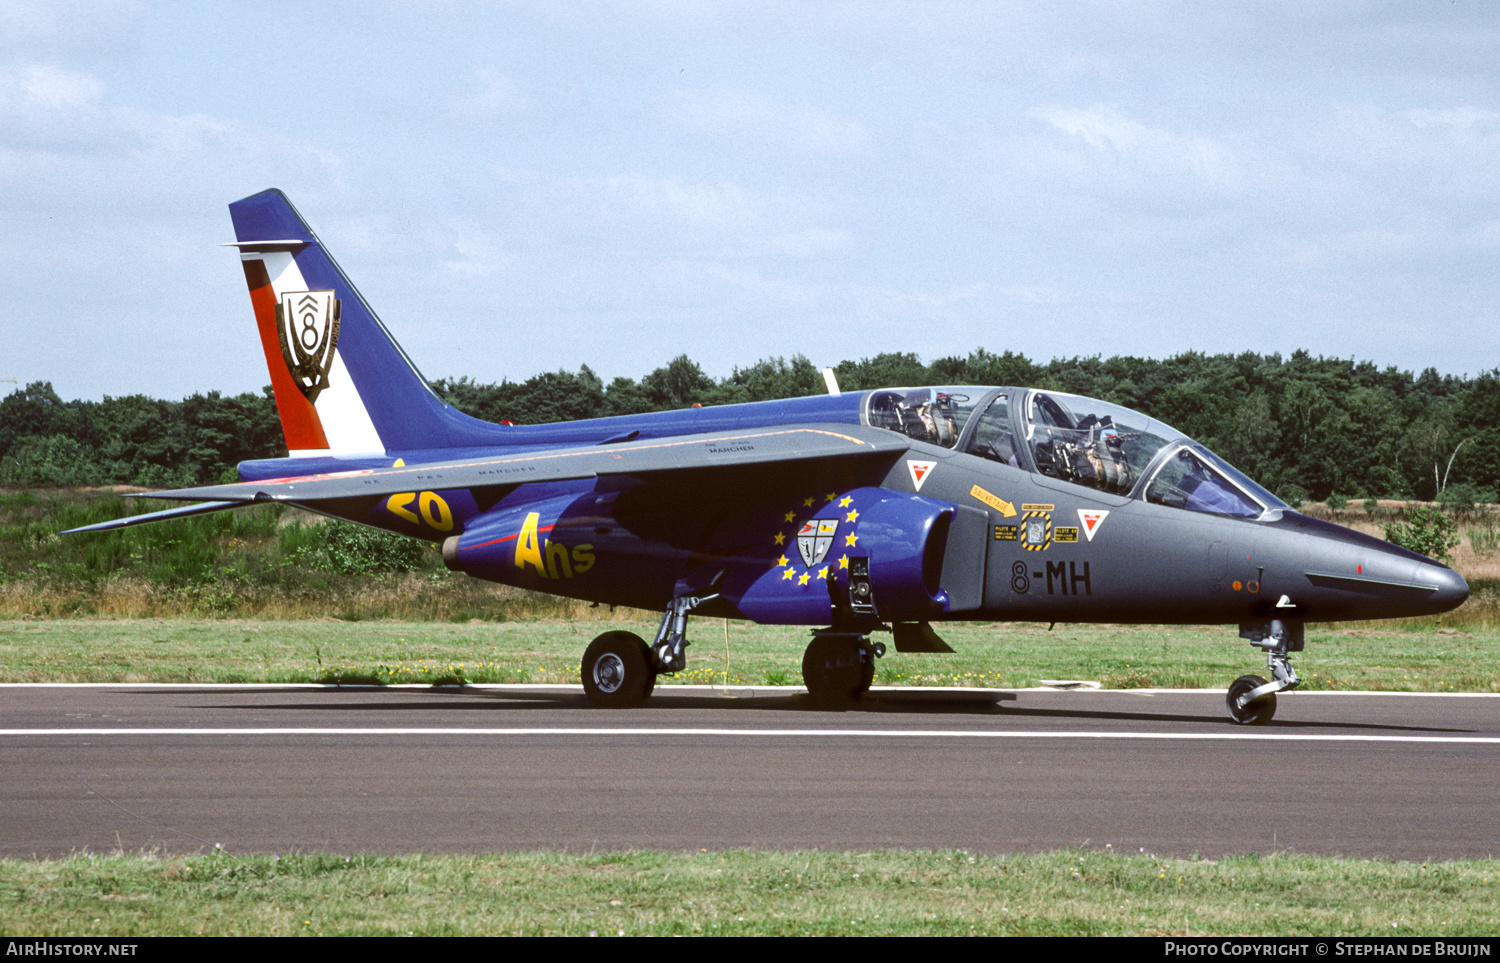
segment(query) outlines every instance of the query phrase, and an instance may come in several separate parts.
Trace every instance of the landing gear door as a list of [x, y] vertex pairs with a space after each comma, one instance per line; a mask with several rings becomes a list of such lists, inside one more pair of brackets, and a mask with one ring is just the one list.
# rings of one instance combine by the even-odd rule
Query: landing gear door
[[985, 576], [985, 561], [988, 544], [989, 523], [988, 514], [981, 510], [964, 506], [956, 506], [945, 549], [940, 583], [949, 600], [949, 612], [970, 611], [982, 607]]

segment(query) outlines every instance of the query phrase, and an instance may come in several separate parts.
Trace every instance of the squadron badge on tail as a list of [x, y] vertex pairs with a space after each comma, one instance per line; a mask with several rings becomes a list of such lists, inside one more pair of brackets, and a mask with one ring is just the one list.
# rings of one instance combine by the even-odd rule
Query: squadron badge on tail
[[299, 389], [309, 402], [314, 402], [320, 392], [329, 386], [329, 375], [338, 338], [340, 303], [333, 291], [285, 292], [277, 309], [277, 327], [282, 354], [288, 370]]

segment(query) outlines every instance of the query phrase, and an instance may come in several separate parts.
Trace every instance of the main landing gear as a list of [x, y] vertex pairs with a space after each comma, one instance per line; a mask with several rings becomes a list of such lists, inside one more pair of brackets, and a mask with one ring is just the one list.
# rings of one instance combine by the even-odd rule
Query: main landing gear
[[809, 695], [814, 702], [831, 705], [857, 701], [869, 688], [873, 680], [875, 659], [885, 655], [884, 643], [871, 643], [865, 634], [818, 631], [806, 650], [803, 661], [803, 676]]
[[[589, 702], [600, 708], [628, 708], [640, 705], [651, 695], [660, 672], [676, 672], [685, 668], [686, 629], [688, 613], [717, 595], [678, 597], [668, 604], [652, 645], [631, 632], [612, 631], [601, 634], [586, 648], [581, 667], [582, 684]], [[844, 631], [816, 630], [803, 658], [803, 676], [810, 698], [818, 704], [837, 705], [856, 701], [868, 690], [873, 680], [875, 659], [885, 655], [885, 644], [871, 642], [866, 634]]]
[[1276, 692], [1291, 690], [1301, 682], [1289, 660], [1289, 653], [1302, 650], [1304, 644], [1302, 623], [1279, 620], [1270, 621], [1268, 626], [1242, 625], [1240, 635], [1267, 653], [1267, 666], [1273, 681], [1254, 675], [1243, 675], [1232, 683], [1226, 696], [1227, 709], [1234, 722], [1244, 725], [1260, 725], [1270, 722], [1276, 710]]
[[604, 708], [626, 708], [638, 706], [652, 694], [659, 672], [677, 672], [685, 668], [686, 629], [688, 613], [699, 606], [718, 597], [717, 592], [700, 596], [680, 596], [669, 602], [652, 644], [648, 646], [638, 635], [623, 631], [610, 631], [599, 636], [587, 647], [582, 661], [581, 676], [586, 696], [594, 706]]

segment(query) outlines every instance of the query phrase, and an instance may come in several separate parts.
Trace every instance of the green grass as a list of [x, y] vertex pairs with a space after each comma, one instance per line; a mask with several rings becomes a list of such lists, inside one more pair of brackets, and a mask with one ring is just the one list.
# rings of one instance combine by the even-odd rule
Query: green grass
[[[604, 608], [595, 619], [467, 623], [311, 620], [273, 621], [222, 619], [0, 619], [0, 682], [110, 682], [577, 683], [580, 656], [590, 640], [605, 630], [626, 629], [650, 639], [656, 622], [612, 618]], [[957, 652], [945, 655], [889, 653], [877, 663], [876, 685], [1032, 687], [1044, 679], [1089, 679], [1111, 688], [1221, 688], [1238, 675], [1263, 668], [1263, 658], [1228, 627], [1081, 625], [1048, 627], [1029, 623], [975, 623], [938, 627]], [[1363, 689], [1402, 691], [1500, 691], [1500, 637], [1491, 630], [1437, 629], [1386, 624], [1308, 629], [1306, 650], [1295, 659], [1308, 690]], [[661, 679], [661, 684], [801, 684], [801, 656], [809, 636], [805, 629], [728, 623], [728, 659], [723, 620], [698, 619], [691, 621], [688, 670]]]
[[238, 858], [221, 854], [168, 858], [82, 855], [60, 861], [0, 861], [0, 929], [9, 936], [258, 935], [1084, 935], [1489, 936], [1500, 927], [1500, 860], [1415, 864], [1282, 855], [1184, 861], [1089, 851], [996, 857], [959, 851], [858, 853], [725, 851], [678, 854], [647, 852], [592, 854], [523, 853], [476, 857], [294, 855]]

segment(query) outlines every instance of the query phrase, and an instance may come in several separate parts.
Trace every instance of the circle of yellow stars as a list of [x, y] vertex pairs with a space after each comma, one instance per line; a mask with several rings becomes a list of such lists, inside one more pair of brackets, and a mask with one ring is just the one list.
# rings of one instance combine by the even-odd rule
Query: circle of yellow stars
[[[775, 566], [781, 569], [781, 580], [805, 587], [814, 579], [826, 580], [849, 567], [849, 556], [846, 551], [836, 563], [825, 564], [815, 571], [811, 569], [798, 573], [794, 564], [786, 553], [775, 560]], [[791, 537], [795, 536], [800, 522], [805, 521], [815, 513], [815, 506], [821, 508], [816, 497], [806, 497], [798, 508], [783, 514], [783, 523], [791, 523]], [[840, 509], [847, 509], [841, 520], [851, 526], [858, 521], [859, 513], [853, 506], [853, 496], [839, 497], [838, 492], [830, 492], [822, 497], [822, 505], [833, 504], [836, 500]], [[852, 530], [843, 535], [843, 544], [846, 549], [856, 548], [860, 536]], [[784, 549], [787, 545], [789, 536], [787, 532], [778, 530], [773, 537], [773, 544]]]

